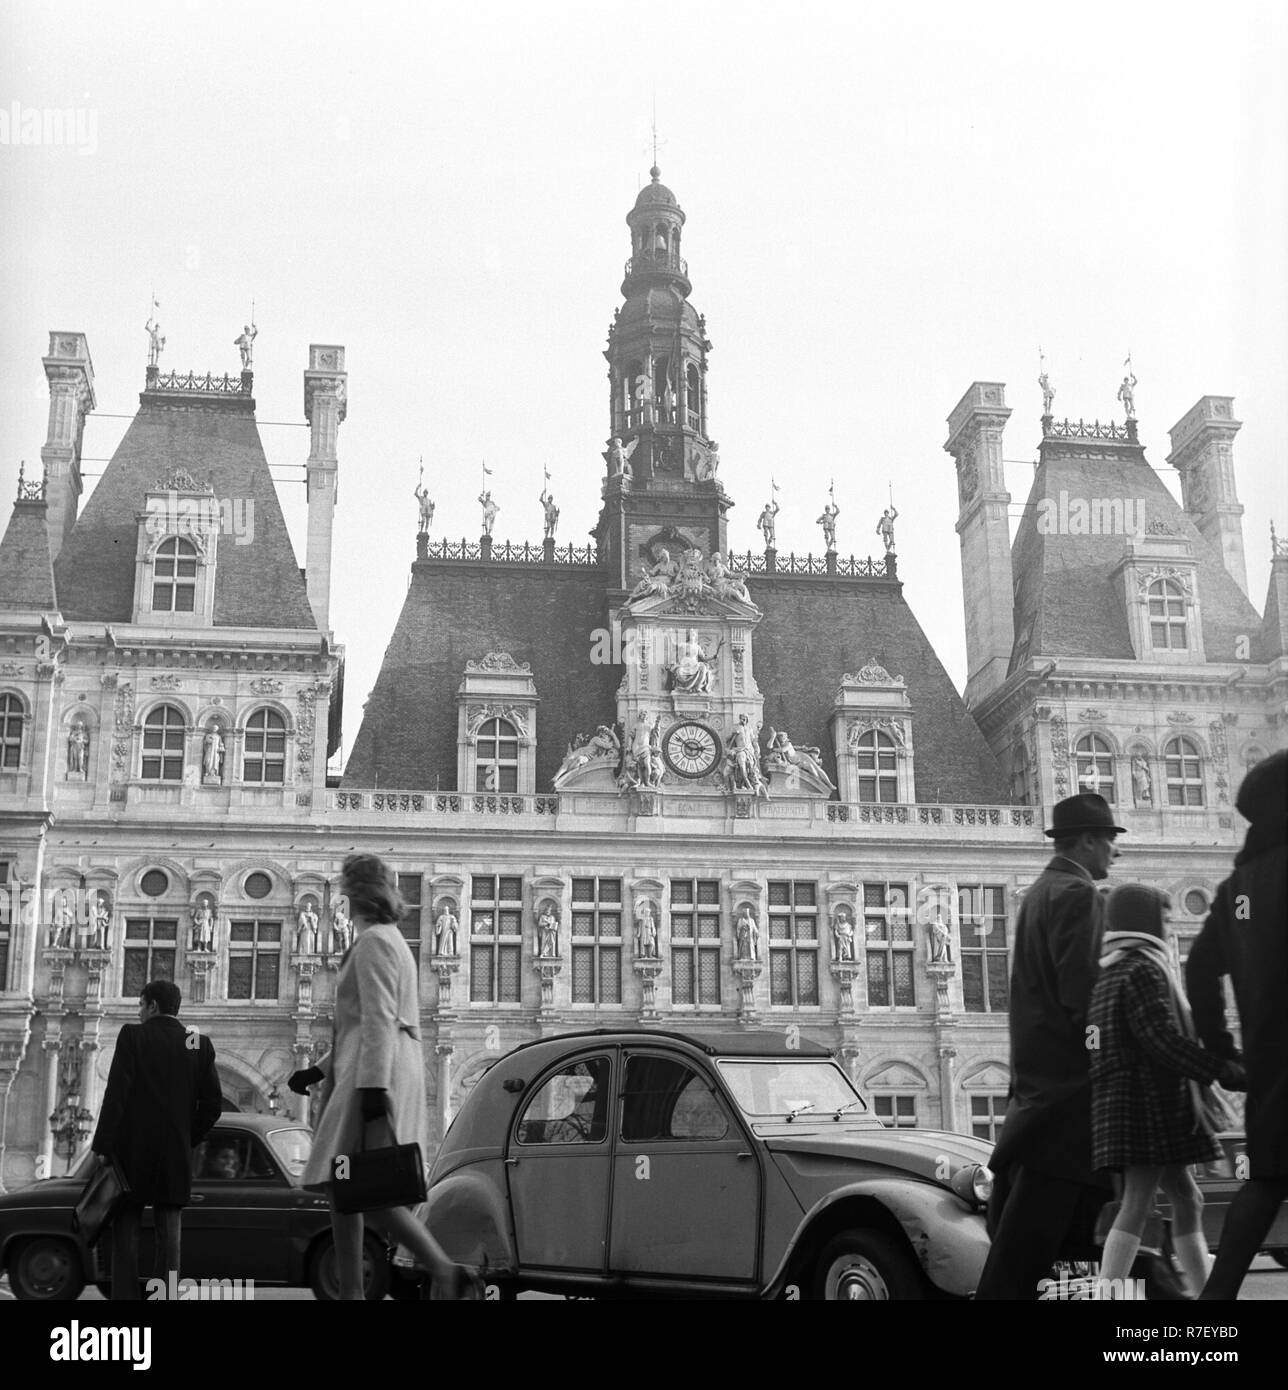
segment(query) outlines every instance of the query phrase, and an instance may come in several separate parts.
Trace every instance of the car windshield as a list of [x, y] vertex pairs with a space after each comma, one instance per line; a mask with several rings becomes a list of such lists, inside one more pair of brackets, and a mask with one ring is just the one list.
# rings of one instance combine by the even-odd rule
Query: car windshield
[[267, 1136], [267, 1142], [274, 1155], [286, 1173], [293, 1179], [298, 1179], [303, 1173], [311, 1152], [312, 1132], [302, 1126], [271, 1131]]
[[793, 1113], [831, 1114], [841, 1111], [860, 1115], [868, 1109], [840, 1068], [830, 1061], [766, 1061], [720, 1060], [718, 1066], [730, 1091], [743, 1113], [750, 1117], [784, 1117]]

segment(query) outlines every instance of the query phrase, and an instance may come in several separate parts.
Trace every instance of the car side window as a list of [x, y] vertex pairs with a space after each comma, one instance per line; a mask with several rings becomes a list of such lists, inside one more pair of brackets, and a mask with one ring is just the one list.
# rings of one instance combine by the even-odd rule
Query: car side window
[[727, 1110], [707, 1078], [685, 1063], [675, 1059], [656, 1056], [631, 1056], [627, 1059], [623, 1087], [621, 1113], [621, 1138], [627, 1142], [686, 1140], [718, 1140], [729, 1136], [730, 1122]]
[[562, 1069], [546, 1079], [532, 1096], [516, 1129], [516, 1141], [521, 1144], [566, 1144], [603, 1142], [607, 1132], [607, 1106], [609, 1082], [609, 1058], [599, 1057], [579, 1061]]
[[194, 1179], [204, 1182], [235, 1181], [247, 1176], [247, 1159], [251, 1141], [249, 1136], [217, 1131], [208, 1136], [206, 1140], [193, 1151], [192, 1175]]

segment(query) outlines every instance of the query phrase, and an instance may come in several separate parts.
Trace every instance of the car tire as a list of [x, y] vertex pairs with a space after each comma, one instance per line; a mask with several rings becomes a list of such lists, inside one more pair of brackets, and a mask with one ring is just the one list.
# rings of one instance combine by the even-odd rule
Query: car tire
[[[333, 1236], [327, 1234], [322, 1236], [314, 1248], [310, 1258], [308, 1270], [308, 1283], [316, 1299], [320, 1301], [339, 1301], [339, 1281]], [[364, 1240], [364, 1298], [369, 1301], [382, 1301], [390, 1289], [390, 1270], [384, 1246], [378, 1241], [369, 1238]]]
[[829, 1241], [822, 1251], [815, 1267], [815, 1298], [826, 1301], [849, 1299], [858, 1301], [921, 1300], [924, 1293], [919, 1273], [912, 1259], [892, 1237], [883, 1232], [869, 1229], [852, 1229], [840, 1233]]
[[11, 1288], [15, 1299], [27, 1301], [73, 1301], [79, 1297], [85, 1286], [79, 1253], [74, 1243], [62, 1237], [41, 1235], [23, 1241], [11, 1255], [7, 1265]]

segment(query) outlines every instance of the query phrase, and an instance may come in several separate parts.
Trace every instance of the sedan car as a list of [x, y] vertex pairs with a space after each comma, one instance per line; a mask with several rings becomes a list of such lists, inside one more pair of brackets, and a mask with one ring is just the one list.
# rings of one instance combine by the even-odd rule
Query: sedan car
[[[1192, 1170], [1204, 1200], [1202, 1219], [1204, 1232], [1210, 1249], [1214, 1252], [1219, 1248], [1224, 1225], [1231, 1201], [1248, 1176], [1245, 1135], [1237, 1131], [1216, 1135], [1223, 1152], [1218, 1158], [1208, 1163], [1195, 1166]], [[1282, 1205], [1262, 1244], [1262, 1250], [1288, 1269], [1288, 1205]]]
[[[584, 1296], [878, 1299], [969, 1296], [975, 1288], [989, 1247], [982, 1210], [988, 1194], [987, 1143], [963, 1134], [917, 1129], [887, 1129], [876, 1119], [828, 1050], [782, 1034], [747, 1032], [729, 1035], [597, 1031], [527, 1043], [496, 1062], [478, 1081], [443, 1139], [421, 1215], [454, 1260], [480, 1268], [498, 1297], [530, 1289]], [[411, 1258], [401, 1249], [395, 1256], [395, 1277], [404, 1292], [417, 1278]]]
[[[220, 1118], [203, 1143], [193, 1150], [192, 1202], [183, 1211], [181, 1241], [182, 1279], [253, 1280], [256, 1285], [309, 1286], [319, 1299], [336, 1299], [338, 1288], [327, 1198], [299, 1184], [311, 1147], [311, 1131], [286, 1119], [229, 1112]], [[77, 1298], [88, 1281], [96, 1283], [105, 1295], [110, 1293], [110, 1229], [92, 1250], [72, 1228], [72, 1213], [90, 1171], [89, 1156], [73, 1175], [39, 1181], [17, 1192], [0, 1195], [0, 1263], [8, 1273], [14, 1296], [26, 1300], [69, 1300]], [[384, 1298], [389, 1280], [387, 1250], [375, 1233], [368, 1235], [365, 1262], [367, 1298]], [[152, 1212], [145, 1213], [138, 1268], [145, 1279], [153, 1269]]]

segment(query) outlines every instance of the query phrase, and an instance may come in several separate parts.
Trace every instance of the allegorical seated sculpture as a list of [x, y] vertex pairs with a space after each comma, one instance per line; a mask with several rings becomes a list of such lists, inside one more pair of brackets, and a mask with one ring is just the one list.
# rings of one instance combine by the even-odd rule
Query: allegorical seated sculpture
[[676, 659], [666, 666], [670, 690], [693, 694], [706, 694], [712, 690], [714, 683], [714, 663], [723, 643], [722, 639], [714, 652], [709, 654], [704, 651], [696, 630], [690, 629]]
[[769, 751], [766, 759], [771, 768], [795, 769], [809, 774], [831, 790], [834, 785], [821, 764], [821, 750], [817, 747], [808, 746], [796, 747], [785, 731], [775, 731], [771, 726]]
[[643, 575], [628, 597], [628, 603], [640, 598], [655, 596], [667, 596], [679, 574], [679, 564], [672, 559], [669, 551], [664, 547], [658, 547], [657, 553], [659, 558], [655, 564], [645, 566]]

